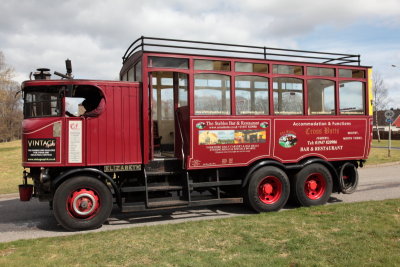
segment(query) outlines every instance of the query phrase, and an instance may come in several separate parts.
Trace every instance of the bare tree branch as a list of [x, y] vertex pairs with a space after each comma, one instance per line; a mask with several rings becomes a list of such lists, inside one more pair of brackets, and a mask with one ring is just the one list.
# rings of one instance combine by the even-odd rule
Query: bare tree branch
[[7, 65], [5, 59], [4, 55], [0, 50], [0, 142], [9, 141], [20, 138], [21, 134], [22, 108], [21, 96], [20, 95], [16, 97], [16, 93], [20, 90], [20, 85], [16, 82], [12, 80], [14, 76], [14, 70], [11, 66]]

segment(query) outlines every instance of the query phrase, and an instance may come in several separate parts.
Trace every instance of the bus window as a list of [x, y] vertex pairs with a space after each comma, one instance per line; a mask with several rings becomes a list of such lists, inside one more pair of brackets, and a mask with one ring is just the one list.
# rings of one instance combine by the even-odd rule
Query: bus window
[[303, 68], [300, 66], [281, 65], [279, 65], [275, 64], [274, 66], [273, 64], [273, 73], [278, 74], [284, 74], [299, 75], [303, 75]]
[[339, 93], [340, 105], [340, 114], [347, 115], [361, 115], [365, 113], [365, 89], [364, 83], [356, 81], [344, 81], [340, 83]]
[[153, 72], [152, 82], [153, 88], [153, 99], [152, 112], [153, 120], [173, 120], [174, 116], [173, 88], [173, 72]]
[[237, 76], [235, 82], [236, 115], [269, 115], [268, 94], [268, 79], [263, 77], [255, 76]]
[[33, 87], [25, 90], [24, 118], [37, 117], [60, 116], [60, 111], [61, 113], [60, 107], [61, 105], [59, 95], [59, 91], [62, 88], [52, 87]]
[[307, 74], [310, 76], [324, 76], [333, 77], [335, 76], [335, 72], [333, 68], [329, 68], [311, 67], [307, 67]]
[[335, 115], [335, 82], [329, 80], [317, 79], [307, 80], [308, 90], [308, 109], [309, 115]]
[[183, 58], [163, 57], [149, 57], [148, 66], [148, 67], [161, 68], [165, 68], [184, 69], [188, 69], [188, 59]]
[[194, 63], [194, 69], [197, 70], [208, 70], [225, 71], [229, 71], [231, 70], [229, 61], [224, 61], [206, 60], [195, 60]]
[[339, 77], [350, 78], [365, 78], [365, 71], [361, 70], [349, 69], [339, 69]]
[[195, 115], [230, 115], [230, 76], [217, 74], [196, 74], [195, 77], [194, 95], [195, 99]]
[[142, 63], [140, 60], [135, 66], [135, 81], [137, 81], [141, 82], [142, 80]]
[[236, 62], [235, 65], [235, 71], [238, 72], [249, 72], [264, 73], [268, 73], [268, 64], [254, 63]]
[[275, 78], [273, 81], [274, 113], [278, 115], [298, 115], [303, 114], [303, 82], [301, 79], [291, 78]]
[[134, 77], [134, 69], [133, 66], [130, 70], [129, 68], [128, 75], [128, 81], [134, 81], [135, 80]]
[[179, 73], [178, 76], [178, 84], [179, 88], [178, 93], [178, 107], [181, 107], [188, 106], [188, 75], [186, 74]]
[[86, 98], [76, 97], [65, 97], [65, 107], [66, 115], [69, 116], [77, 117], [83, 115], [85, 111], [85, 110], [82, 104], [85, 99]]

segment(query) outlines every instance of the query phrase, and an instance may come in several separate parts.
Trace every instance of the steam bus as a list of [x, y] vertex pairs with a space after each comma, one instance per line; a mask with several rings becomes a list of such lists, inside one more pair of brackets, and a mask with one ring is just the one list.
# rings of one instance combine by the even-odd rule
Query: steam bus
[[[243, 203], [256, 212], [277, 211], [285, 205], [289, 198], [303, 206], [321, 205], [327, 202], [332, 192], [353, 193], [358, 183], [358, 168], [362, 167], [370, 151], [372, 131], [371, 67], [361, 66], [359, 55], [283, 49], [254, 46], [147, 37], [141, 37], [131, 44], [124, 55], [119, 81], [83, 80], [73, 79], [71, 63], [67, 61], [67, 74], [56, 73], [62, 79], [51, 79], [49, 69], [38, 69], [32, 80], [26, 81], [22, 85], [24, 97], [23, 150], [24, 184], [20, 185], [20, 199], [27, 202], [32, 195], [42, 201], [48, 201], [58, 222], [67, 230], [81, 230], [99, 228], [107, 219], [115, 205], [125, 212], [231, 203]], [[33, 180], [33, 185], [28, 184], [28, 178]]]

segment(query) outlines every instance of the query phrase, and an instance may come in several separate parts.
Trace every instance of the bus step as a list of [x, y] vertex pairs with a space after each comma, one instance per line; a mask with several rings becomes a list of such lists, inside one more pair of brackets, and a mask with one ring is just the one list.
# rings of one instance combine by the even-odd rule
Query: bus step
[[172, 171], [160, 171], [158, 172], [154, 171], [152, 172], [148, 172], [146, 173], [147, 177], [156, 176], [169, 176], [176, 175], [179, 173]]
[[121, 188], [121, 192], [123, 193], [132, 192], [144, 192], [146, 190], [145, 187], [146, 186], [137, 186], [133, 187], [125, 187]]
[[186, 206], [190, 203], [188, 201], [180, 200], [172, 200], [168, 201], [163, 201], [151, 202], [148, 204], [148, 208], [154, 208], [169, 207], [182, 206]]
[[148, 190], [149, 192], [152, 191], [173, 191], [182, 190], [183, 188], [182, 186], [166, 185], [163, 185], [159, 186], [148, 186]]
[[193, 183], [189, 183], [189, 186], [192, 188], [211, 187], [222, 186], [239, 185], [243, 184], [242, 183], [242, 180], [229, 180], [227, 181], [223, 181], [205, 182]]
[[155, 158], [154, 160], [149, 162], [145, 167], [146, 172], [175, 172], [181, 170], [182, 162], [182, 160], [175, 158]]

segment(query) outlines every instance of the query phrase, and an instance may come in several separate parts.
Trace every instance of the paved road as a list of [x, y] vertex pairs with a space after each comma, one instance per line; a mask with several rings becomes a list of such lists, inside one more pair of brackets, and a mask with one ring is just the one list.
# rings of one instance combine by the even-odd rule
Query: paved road
[[[22, 239], [67, 235], [75, 234], [76, 233], [67, 232], [58, 225], [51, 212], [48, 208], [48, 204], [39, 202], [35, 200], [23, 203], [14, 197], [4, 198], [3, 195], [0, 199], [0, 242], [4, 242]], [[187, 209], [182, 209], [171, 211], [157, 211], [138, 213], [123, 214], [117, 211], [113, 212], [109, 222], [100, 229], [86, 232], [94, 232], [112, 230], [123, 228], [134, 227], [145, 225], [150, 225], [172, 223], [178, 223], [189, 220], [199, 220], [221, 218], [241, 215], [252, 214], [252, 212], [248, 210], [242, 205], [227, 205], [223, 206], [215, 206], [208, 208]], [[333, 194], [329, 201], [330, 203], [351, 202], [400, 198], [400, 165], [392, 165], [360, 169], [360, 183], [357, 191], [352, 195]]]

